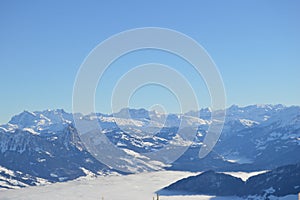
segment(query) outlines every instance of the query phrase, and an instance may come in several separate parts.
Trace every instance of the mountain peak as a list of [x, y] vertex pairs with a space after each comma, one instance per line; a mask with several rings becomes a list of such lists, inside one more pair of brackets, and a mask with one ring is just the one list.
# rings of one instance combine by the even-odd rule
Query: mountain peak
[[13, 116], [9, 122], [9, 124], [20, 124], [24, 125], [30, 123], [28, 122], [35, 121], [33, 120], [37, 117], [36, 113], [25, 110], [24, 111], [17, 115]]
[[118, 113], [112, 114], [116, 117], [123, 118], [142, 119], [150, 119], [149, 115], [149, 111], [143, 108], [135, 109], [137, 108], [132, 109], [128, 108], [125, 108], [121, 109]]

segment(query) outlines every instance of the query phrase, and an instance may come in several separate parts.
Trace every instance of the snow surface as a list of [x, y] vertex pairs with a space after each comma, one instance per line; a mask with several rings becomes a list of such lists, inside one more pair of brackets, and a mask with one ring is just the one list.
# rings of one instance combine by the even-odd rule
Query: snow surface
[[[98, 199], [111, 200], [150, 200], [155, 196], [155, 192], [164, 187], [178, 180], [196, 174], [191, 172], [167, 171], [160, 171], [158, 172], [145, 173], [123, 176], [113, 175], [95, 178], [91, 177], [82, 178], [72, 181], [42, 186], [28, 187], [20, 189], [0, 191], [0, 200], [39, 200], [41, 199], [46, 200], [60, 199], [69, 200], [77, 199], [94, 200]], [[239, 200], [242, 198], [234, 197], [218, 197], [202, 195], [196, 195], [194, 196], [161, 196], [159, 200], [207, 200], [211, 199], [218, 200]], [[279, 199], [289, 200], [297, 199], [297, 195], [290, 195]], [[234, 175], [238, 176], [238, 172]], [[270, 198], [274, 200], [278, 198]]]
[[224, 174], [228, 174], [235, 177], [240, 178], [244, 181], [245, 181], [251, 177], [254, 176], [267, 172], [267, 170], [263, 171], [251, 172], [223, 172]]

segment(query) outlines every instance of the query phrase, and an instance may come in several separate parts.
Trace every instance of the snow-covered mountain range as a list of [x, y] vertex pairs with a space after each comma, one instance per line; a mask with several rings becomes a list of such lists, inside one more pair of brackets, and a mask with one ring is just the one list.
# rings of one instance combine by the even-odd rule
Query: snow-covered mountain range
[[[95, 128], [90, 125], [96, 122], [100, 124], [99, 134], [103, 134], [117, 147], [122, 150], [125, 157], [118, 165], [132, 173], [163, 169], [198, 171], [209, 169], [220, 170], [250, 170], [271, 169], [286, 164], [292, 164], [300, 161], [300, 107], [296, 106], [287, 107], [282, 105], [254, 105], [243, 107], [234, 105], [226, 109], [226, 118], [222, 134], [217, 144], [211, 153], [203, 159], [199, 159], [199, 151], [203, 144], [203, 140], [211, 123], [211, 110], [207, 108], [184, 114], [164, 114], [143, 109], [124, 109], [117, 113], [108, 115], [99, 113], [87, 115], [68, 113], [60, 109], [31, 112], [25, 111], [15, 116], [6, 124], [0, 126], [0, 188], [13, 188], [70, 180], [83, 176], [103, 175], [123, 172], [114, 169], [108, 163], [104, 164], [95, 158], [81, 140], [73, 119], [81, 121], [81, 127], [87, 132]], [[170, 143], [189, 148], [181, 157], [171, 164], [149, 158], [144, 154], [157, 151]], [[179, 127], [196, 127], [197, 131], [193, 141], [189, 142], [177, 132]]]

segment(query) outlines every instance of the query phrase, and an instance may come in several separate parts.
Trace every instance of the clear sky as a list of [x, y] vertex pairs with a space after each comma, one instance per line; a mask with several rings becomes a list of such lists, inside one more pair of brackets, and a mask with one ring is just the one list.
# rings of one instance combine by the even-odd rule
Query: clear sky
[[[236, 104], [241, 105], [269, 103], [273, 104], [300, 105], [300, 99], [300, 11], [300, 1], [294, 0], [253, 0], [245, 1], [235, 0], [221, 1], [211, 0], [203, 1], [199, 0], [183, 1], [160, 0], [142, 1], [116, 1], [112, 0], [102, 1], [41, 1], [1, 0], [0, 5], [0, 67], [1, 71], [0, 88], [1, 93], [0, 104], [0, 122], [5, 123], [14, 115], [25, 110], [38, 110], [62, 108], [70, 112], [72, 107], [72, 94], [74, 81], [78, 70], [81, 64], [90, 51], [99, 43], [112, 35], [129, 29], [143, 27], [162, 27], [177, 30], [193, 38], [206, 49], [217, 65], [224, 81], [227, 97], [227, 105]], [[181, 61], [175, 62], [177, 58], [167, 59], [169, 55], [151, 52], [139, 52], [120, 61], [110, 70], [112, 75], [121, 74], [120, 66], [140, 64], [151, 61], [158, 61], [160, 57], [163, 63], [174, 65], [185, 65]], [[161, 93], [160, 103], [168, 102], [170, 95], [153, 86], [150, 86], [133, 95], [132, 107], [146, 107], [157, 101], [157, 96], [151, 97], [151, 91], [155, 90]], [[109, 103], [100, 103], [96, 105], [98, 112], [110, 112]], [[105, 91], [95, 97], [100, 102], [105, 100]], [[209, 100], [204, 97], [201, 101], [201, 107], [209, 106]], [[203, 83], [199, 80], [199, 97], [206, 92], [201, 90]], [[107, 94], [113, 86], [108, 86]], [[198, 84], [195, 79], [193, 84]], [[113, 85], [113, 81], [108, 82]], [[172, 111], [172, 106], [168, 109]]]

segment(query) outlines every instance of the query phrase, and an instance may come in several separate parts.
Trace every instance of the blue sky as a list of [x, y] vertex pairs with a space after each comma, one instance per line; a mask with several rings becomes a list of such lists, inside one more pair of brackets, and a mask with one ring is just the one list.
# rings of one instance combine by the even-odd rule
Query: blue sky
[[[73, 85], [80, 65], [91, 50], [102, 41], [115, 34], [129, 29], [149, 26], [169, 28], [179, 31], [193, 38], [206, 49], [217, 65], [224, 81], [227, 97], [227, 105], [235, 104], [242, 105], [261, 103], [300, 105], [300, 94], [299, 90], [300, 82], [300, 21], [300, 2], [291, 0], [283, 1], [276, 0], [254, 1], [223, 1], [219, 0], [203, 1], [108, 1], [29, 1], [1, 0], [0, 5], [0, 56], [1, 82], [0, 86], [1, 94], [0, 104], [1, 110], [0, 123], [7, 122], [11, 116], [25, 110], [37, 110], [61, 108], [71, 112]], [[110, 73], [114, 75], [121, 75], [120, 66], [156, 61], [173, 65], [185, 65], [182, 61], [175, 62], [176, 58], [170, 60], [169, 55], [159, 54], [155, 52], [140, 52], [135, 55], [122, 59], [112, 68]], [[161, 90], [152, 86], [136, 93], [131, 102], [134, 107], [147, 107], [159, 100], [150, 96], [152, 90]], [[200, 107], [209, 106], [210, 102], [201, 79], [189, 77], [195, 86], [199, 88]], [[95, 95], [99, 103], [96, 106], [98, 112], [110, 112], [109, 101], [105, 96], [111, 90]], [[159, 103], [168, 103], [172, 96], [161, 91], [161, 98]], [[110, 81], [107, 88], [112, 88], [114, 82]], [[168, 106], [171, 112], [175, 106]]]

